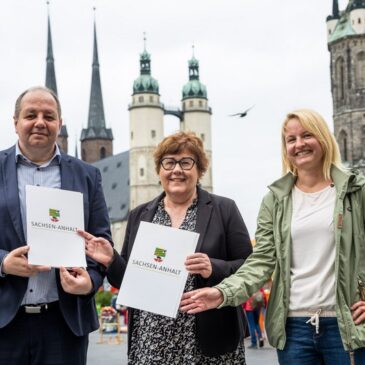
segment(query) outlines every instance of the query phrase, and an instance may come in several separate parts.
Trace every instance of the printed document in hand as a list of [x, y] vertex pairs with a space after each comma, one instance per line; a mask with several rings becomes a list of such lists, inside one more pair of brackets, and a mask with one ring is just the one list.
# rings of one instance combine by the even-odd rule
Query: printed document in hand
[[84, 244], [83, 238], [78, 235], [76, 229], [84, 229], [83, 194], [78, 192], [27, 185], [26, 190], [27, 243], [30, 247], [28, 254], [28, 260], [29, 264], [56, 267], [86, 267], [86, 262]]
[[184, 265], [187, 256], [194, 253], [198, 242], [199, 234], [197, 233], [141, 221], [136, 237], [121, 286], [116, 303], [130, 307], [174, 318], [176, 317], [188, 274]]

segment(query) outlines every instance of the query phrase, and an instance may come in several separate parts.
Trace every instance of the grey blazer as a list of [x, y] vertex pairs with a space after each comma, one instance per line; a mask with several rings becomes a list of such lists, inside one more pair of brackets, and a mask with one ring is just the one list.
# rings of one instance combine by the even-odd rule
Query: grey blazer
[[[210, 258], [212, 265], [212, 276], [206, 280], [197, 274], [195, 281], [197, 288], [215, 285], [235, 272], [252, 252], [252, 247], [248, 232], [238, 209], [234, 201], [230, 199], [212, 194], [198, 188], [198, 210], [196, 226], [196, 230], [200, 235], [196, 251], [206, 253]], [[241, 306], [237, 307], [225, 307], [221, 309], [210, 310], [196, 315], [196, 327], [198, 343], [202, 353], [208, 356], [215, 356], [234, 351], [244, 336], [245, 318]], [[141, 221], [151, 222], [154, 216], [159, 202], [165, 194], [163, 193], [150, 202], [141, 205], [131, 211], [128, 220], [124, 242], [121, 254], [115, 253], [115, 259], [107, 271], [107, 278], [114, 287], [120, 287], [135, 238]], [[133, 327], [133, 308], [129, 308], [129, 346]]]

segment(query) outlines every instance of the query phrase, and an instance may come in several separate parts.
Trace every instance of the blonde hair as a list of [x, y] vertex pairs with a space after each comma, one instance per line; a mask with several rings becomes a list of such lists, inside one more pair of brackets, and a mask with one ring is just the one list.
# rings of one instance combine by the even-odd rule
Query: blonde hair
[[293, 119], [298, 120], [302, 127], [313, 135], [318, 140], [323, 152], [323, 174], [326, 179], [330, 179], [331, 164], [343, 170], [339, 148], [334, 136], [329, 129], [327, 124], [323, 117], [318, 113], [312, 110], [306, 109], [301, 109], [288, 113], [282, 127], [281, 133], [282, 145], [282, 168], [283, 174], [290, 172], [297, 176], [297, 169], [290, 161], [287, 155], [285, 135], [288, 122]]
[[197, 169], [198, 169], [199, 178], [202, 177], [207, 170], [208, 169], [209, 161], [204, 149], [202, 140], [193, 132], [186, 132], [180, 131], [164, 138], [159, 144], [154, 152], [155, 167], [157, 174], [159, 173], [161, 161], [163, 157], [169, 154], [178, 154], [183, 151], [186, 150], [193, 154], [195, 156]]

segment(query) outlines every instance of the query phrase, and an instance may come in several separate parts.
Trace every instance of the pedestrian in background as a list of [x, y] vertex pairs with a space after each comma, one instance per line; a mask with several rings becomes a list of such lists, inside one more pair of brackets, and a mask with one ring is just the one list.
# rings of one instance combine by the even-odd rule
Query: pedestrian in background
[[248, 348], [257, 349], [259, 344], [260, 348], [264, 346], [264, 340], [262, 332], [260, 325], [260, 317], [262, 313], [263, 308], [266, 308], [266, 300], [264, 291], [261, 287], [261, 289], [252, 295], [243, 305], [243, 309], [245, 310], [248, 322], [250, 335], [251, 344]]

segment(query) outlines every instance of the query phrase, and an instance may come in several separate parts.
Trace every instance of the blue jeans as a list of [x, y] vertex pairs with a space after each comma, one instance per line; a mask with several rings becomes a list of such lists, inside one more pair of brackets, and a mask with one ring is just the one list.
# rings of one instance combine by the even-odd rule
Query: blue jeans
[[[280, 365], [350, 365], [350, 354], [344, 350], [336, 318], [332, 317], [320, 317], [319, 322], [319, 333], [317, 334], [314, 326], [306, 322], [310, 317], [288, 317], [286, 324], [286, 343], [283, 350], [277, 350], [278, 358]], [[365, 348], [355, 350], [355, 365], [365, 365]]]
[[248, 321], [252, 347], [257, 345], [257, 338], [259, 341], [261, 337], [262, 339], [262, 335], [259, 323], [259, 314], [254, 311], [246, 311]]

